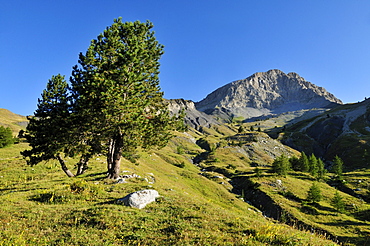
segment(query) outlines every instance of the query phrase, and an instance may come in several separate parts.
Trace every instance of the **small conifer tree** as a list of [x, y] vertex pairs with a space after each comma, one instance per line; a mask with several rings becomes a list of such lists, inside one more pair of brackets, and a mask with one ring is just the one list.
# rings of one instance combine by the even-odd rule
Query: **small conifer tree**
[[342, 179], [343, 169], [343, 161], [340, 157], [336, 155], [333, 160], [333, 164], [332, 171], [336, 174], [339, 179]]
[[309, 158], [309, 171], [312, 176], [317, 177], [318, 171], [318, 161], [315, 155], [314, 154], [310, 154], [312, 155]]
[[289, 170], [290, 170], [290, 164], [289, 160], [285, 155], [281, 155], [281, 156], [275, 159], [272, 165], [272, 168], [273, 172], [277, 173], [278, 175], [285, 176], [287, 175]]
[[307, 155], [306, 156], [305, 152], [301, 152], [301, 156], [299, 160], [300, 165], [299, 165], [300, 167], [300, 171], [304, 172], [308, 172], [309, 170], [309, 161]]
[[307, 200], [311, 203], [315, 203], [320, 202], [322, 197], [321, 192], [321, 190], [319, 186], [315, 181], [312, 186], [310, 188], [307, 194]]
[[336, 191], [334, 196], [331, 202], [331, 205], [339, 212], [343, 212], [345, 207], [345, 205], [343, 201], [343, 197], [340, 195], [338, 191]]
[[297, 171], [301, 171], [300, 167], [300, 163], [299, 158], [298, 158], [295, 156], [294, 156], [290, 158], [289, 161], [291, 166], [293, 170]]
[[318, 169], [317, 178], [319, 179], [323, 179], [325, 175], [327, 170], [326, 171], [324, 163], [319, 157], [318, 160], [317, 165]]

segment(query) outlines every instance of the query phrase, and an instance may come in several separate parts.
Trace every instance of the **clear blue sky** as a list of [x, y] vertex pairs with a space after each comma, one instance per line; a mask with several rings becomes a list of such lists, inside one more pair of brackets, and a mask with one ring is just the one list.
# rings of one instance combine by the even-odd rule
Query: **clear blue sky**
[[77, 64], [78, 54], [86, 51], [91, 41], [118, 17], [122, 16], [124, 21], [153, 21], [157, 39], [165, 46], [165, 53], [161, 60], [161, 86], [166, 98], [181, 98], [198, 101], [217, 88], [232, 81], [245, 78], [256, 72], [261, 72], [276, 68], [286, 72], [296, 72], [309, 81], [325, 88], [346, 103], [361, 101], [366, 97], [370, 97], [370, 1], [364, 0], [280, 0], [157, 0], [65, 0], [61, 1], [55, 0], [0, 0], [0, 85], [0, 108], [5, 108], [22, 115], [33, 114], [39, 97], [51, 76], [60, 73], [69, 78], [72, 66]]

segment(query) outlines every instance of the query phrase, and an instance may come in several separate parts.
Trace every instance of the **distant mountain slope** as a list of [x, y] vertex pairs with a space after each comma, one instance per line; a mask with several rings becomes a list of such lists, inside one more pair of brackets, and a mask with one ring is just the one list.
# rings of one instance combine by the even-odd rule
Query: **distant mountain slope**
[[334, 105], [342, 104], [342, 102], [323, 88], [315, 85], [307, 81], [296, 73], [290, 73], [286, 74], [279, 70], [275, 69], [270, 71], [256, 73], [245, 79], [232, 82], [216, 90], [210, 94], [204, 99], [196, 104], [197, 109], [204, 112], [210, 113], [214, 110], [222, 108], [227, 110], [236, 116], [242, 116], [248, 118], [257, 117], [263, 115], [267, 115], [312, 108], [317, 108], [330, 107]]
[[185, 110], [186, 115], [184, 120], [187, 125], [197, 130], [198, 130], [202, 127], [211, 127], [211, 125], [219, 125], [219, 121], [218, 123], [213, 117], [202, 112], [196, 109], [193, 101], [181, 99], [170, 99], [172, 100], [168, 100], [169, 104], [169, 109], [172, 114], [178, 114], [181, 110]]
[[0, 108], [0, 125], [4, 126], [5, 127], [10, 127], [14, 133], [18, 133], [19, 131], [20, 130], [25, 128], [28, 123], [28, 121], [26, 117], [14, 113], [6, 109], [4, 109]]
[[283, 142], [291, 147], [321, 156], [331, 161], [335, 155], [339, 156], [348, 164], [347, 168], [352, 169], [370, 166], [370, 98], [360, 103], [341, 105], [322, 114], [316, 117], [296, 123], [286, 129], [284, 135]]

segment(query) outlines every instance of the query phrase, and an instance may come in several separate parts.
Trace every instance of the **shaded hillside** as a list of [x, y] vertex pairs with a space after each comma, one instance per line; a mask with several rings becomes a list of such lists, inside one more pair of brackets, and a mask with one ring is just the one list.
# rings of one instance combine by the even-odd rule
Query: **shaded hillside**
[[360, 103], [343, 105], [330, 110], [318, 116], [297, 123], [287, 128], [283, 136], [283, 142], [291, 147], [321, 156], [328, 160], [332, 160], [335, 155], [339, 156], [345, 161], [347, 169], [353, 169], [365, 167], [369, 167], [370, 161], [370, 100], [368, 99]]
[[212, 112], [216, 109], [226, 109], [236, 116], [242, 116], [246, 118], [257, 117], [263, 115], [279, 114], [284, 112], [315, 108], [329, 107], [343, 103], [323, 88], [315, 85], [307, 81], [296, 73], [290, 73], [286, 74], [279, 70], [275, 69], [264, 72], [256, 73], [245, 79], [232, 82], [218, 89], [211, 93], [204, 99], [196, 104], [198, 110], [206, 112]]

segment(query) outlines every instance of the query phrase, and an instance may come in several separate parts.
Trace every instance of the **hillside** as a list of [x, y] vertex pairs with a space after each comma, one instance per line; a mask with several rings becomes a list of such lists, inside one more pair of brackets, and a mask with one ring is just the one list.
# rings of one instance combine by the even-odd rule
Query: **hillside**
[[295, 123], [288, 127], [281, 136], [284, 143], [296, 149], [304, 151], [308, 153], [315, 153], [315, 155], [320, 156], [328, 160], [332, 160], [335, 155], [339, 156], [345, 161], [347, 170], [352, 170], [362, 168], [369, 168], [370, 138], [370, 101], [369, 99], [359, 103], [343, 105], [322, 113], [318, 116]]
[[[232, 188], [227, 179], [201, 174], [200, 168], [188, 161], [205, 150], [194, 144], [195, 133], [178, 134], [165, 149], [146, 153], [142, 152], [138, 164], [123, 162], [123, 175], [136, 174], [135, 178], [127, 179], [124, 184], [105, 180], [105, 163], [98, 157], [92, 161], [90, 169], [84, 176], [72, 179], [65, 177], [56, 162], [42, 163], [34, 167], [27, 167], [23, 160], [19, 158], [19, 151], [25, 148], [25, 145], [15, 145], [10, 148], [0, 149], [0, 155], [8, 157], [1, 160], [0, 199], [1, 208], [0, 215], [0, 236], [2, 245], [267, 245], [334, 245], [333, 242], [308, 231], [301, 231], [273, 220], [264, 217], [260, 211], [242, 200], [239, 195], [232, 193]], [[156, 202], [148, 205], [142, 210], [127, 207], [114, 202], [131, 192], [148, 188], [157, 190], [161, 196]]]
[[15, 114], [10, 111], [6, 109], [1, 109], [0, 107], [0, 125], [4, 126], [5, 127], [10, 127], [14, 133], [14, 134], [18, 134], [18, 133], [21, 129], [25, 129], [26, 126], [28, 121], [26, 117], [21, 115]]

